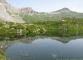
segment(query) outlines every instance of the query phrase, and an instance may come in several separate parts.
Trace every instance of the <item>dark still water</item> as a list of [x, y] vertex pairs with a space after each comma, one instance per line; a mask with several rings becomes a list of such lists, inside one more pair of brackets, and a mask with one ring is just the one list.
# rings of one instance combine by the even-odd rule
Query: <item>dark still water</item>
[[66, 59], [82, 59], [83, 57], [83, 39], [82, 38], [78, 39], [68, 38], [69, 39], [64, 38], [66, 39], [62, 39], [54, 37], [28, 37], [30, 38], [26, 38], [14, 41], [10, 41], [8, 42], [7, 40], [7, 46], [8, 46], [5, 51], [5, 57], [9, 58], [11, 60], [51, 60]]

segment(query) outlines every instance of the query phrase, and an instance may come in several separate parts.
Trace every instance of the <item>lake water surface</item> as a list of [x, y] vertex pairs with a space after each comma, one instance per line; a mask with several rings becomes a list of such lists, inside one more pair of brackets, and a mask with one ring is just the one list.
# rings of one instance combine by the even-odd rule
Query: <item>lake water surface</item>
[[28, 37], [30, 38], [26, 38], [10, 42], [11, 41], [7, 42], [8, 44], [8, 48], [6, 48], [5, 53], [5, 57], [9, 58], [11, 60], [51, 60], [66, 59], [82, 59], [83, 57], [83, 38], [77, 39], [61, 39], [54, 37], [36, 37], [32, 38], [34, 37]]

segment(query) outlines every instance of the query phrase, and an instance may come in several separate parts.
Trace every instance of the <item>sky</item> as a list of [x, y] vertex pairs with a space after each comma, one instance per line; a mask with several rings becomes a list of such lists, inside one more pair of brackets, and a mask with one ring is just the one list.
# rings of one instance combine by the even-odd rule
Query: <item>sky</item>
[[49, 12], [58, 10], [66, 7], [67, 8], [68, 8], [73, 11], [79, 12], [83, 12], [83, 0], [6, 0], [8, 3], [15, 7], [21, 8], [26, 7], [30, 7], [34, 10], [40, 12]]

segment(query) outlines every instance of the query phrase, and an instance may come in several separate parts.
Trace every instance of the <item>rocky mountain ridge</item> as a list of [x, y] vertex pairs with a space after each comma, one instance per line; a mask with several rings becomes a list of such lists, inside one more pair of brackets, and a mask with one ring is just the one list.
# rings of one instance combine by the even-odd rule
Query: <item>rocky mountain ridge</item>
[[0, 20], [12, 22], [20, 22], [20, 23], [24, 22], [21, 17], [17, 14], [17, 10], [18, 12], [19, 10], [20, 9], [13, 7], [4, 0], [0, 0]]
[[[64, 8], [56, 11], [50, 12], [47, 13], [47, 12], [37, 12], [37, 11], [35, 11], [31, 7], [25, 7], [25, 8], [16, 8], [7, 3], [6, 0], [0, 0], [0, 20], [2, 20], [2, 21], [17, 22], [17, 23], [24, 23], [26, 21], [23, 19], [25, 15], [33, 16], [31, 17], [32, 18], [34, 19], [35, 16], [37, 20], [37, 16], [39, 18], [40, 21], [42, 18], [49, 18], [51, 14], [52, 15], [52, 14], [60, 14], [64, 12], [66, 13], [66, 12], [73, 12], [67, 8]], [[43, 13], [42, 16], [41, 16], [41, 13]], [[19, 15], [22, 14], [22, 16]], [[43, 19], [44, 21], [45, 19]], [[44, 16], [44, 17], [41, 17]], [[49, 16], [48, 16], [49, 15]], [[51, 19], [51, 18], [50, 19]], [[28, 19], [27, 20], [28, 20]]]
[[67, 8], [63, 8], [61, 9], [56, 11], [50, 12], [53, 14], [59, 14], [65, 12], [73, 12], [69, 9]]

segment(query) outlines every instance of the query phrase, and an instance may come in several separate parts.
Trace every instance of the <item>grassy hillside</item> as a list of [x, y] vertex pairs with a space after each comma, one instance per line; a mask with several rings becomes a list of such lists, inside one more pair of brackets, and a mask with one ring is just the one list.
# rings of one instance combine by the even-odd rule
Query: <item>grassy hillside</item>
[[83, 18], [83, 13], [70, 12], [62, 12], [64, 13], [56, 14], [49, 14], [43, 13], [39, 13], [39, 15], [35, 15], [29, 16], [31, 15], [20, 14], [20, 15], [25, 22], [36, 22], [41, 21], [39, 22], [44, 21], [53, 21], [60, 20], [64, 18]]

